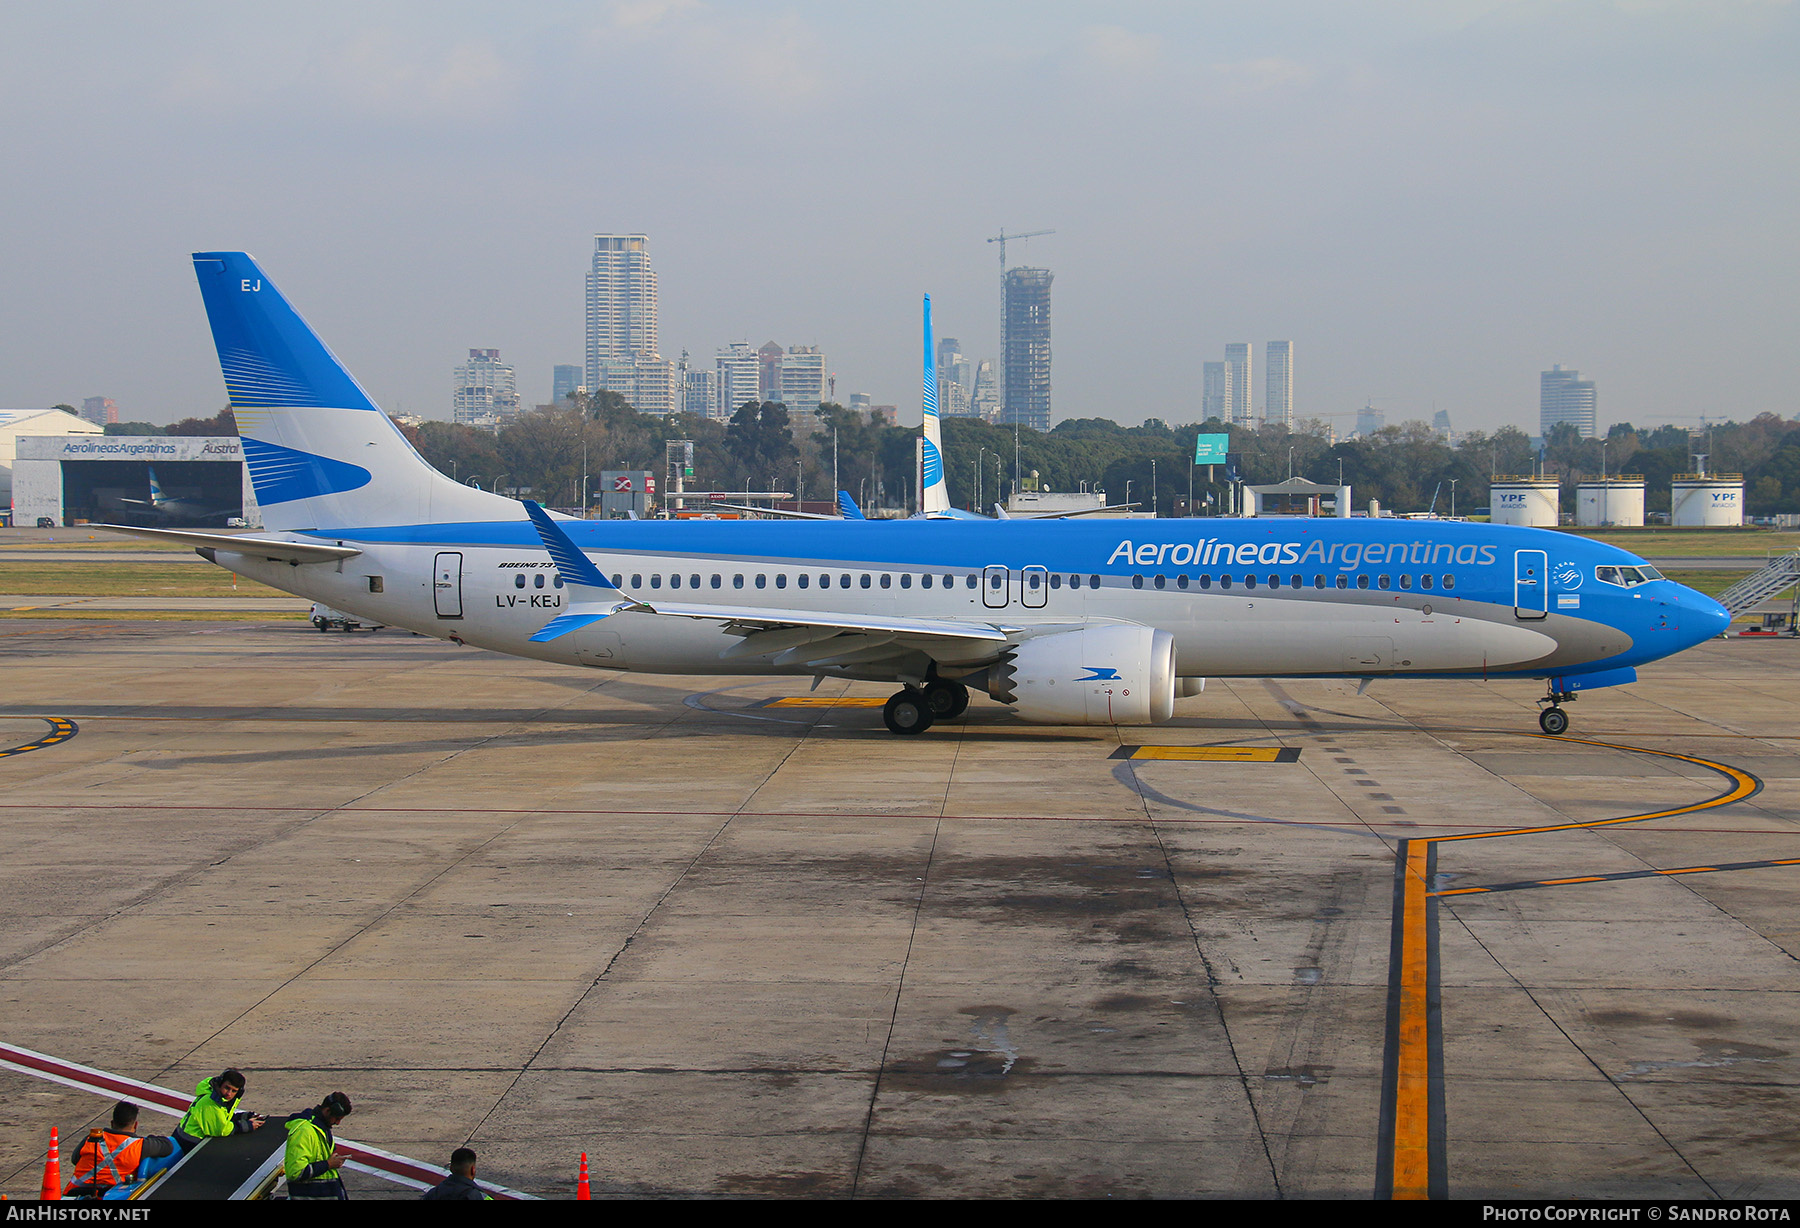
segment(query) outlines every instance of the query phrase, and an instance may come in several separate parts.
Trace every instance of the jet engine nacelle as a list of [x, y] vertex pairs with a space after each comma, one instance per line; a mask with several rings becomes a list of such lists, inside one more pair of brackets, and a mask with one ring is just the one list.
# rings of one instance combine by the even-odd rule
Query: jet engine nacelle
[[1169, 632], [1149, 627], [1109, 625], [1037, 637], [1023, 642], [1006, 662], [990, 669], [986, 688], [995, 699], [1013, 706], [1020, 718], [1039, 723], [1137, 725], [1165, 721], [1172, 715], [1175, 693], [1174, 638]]

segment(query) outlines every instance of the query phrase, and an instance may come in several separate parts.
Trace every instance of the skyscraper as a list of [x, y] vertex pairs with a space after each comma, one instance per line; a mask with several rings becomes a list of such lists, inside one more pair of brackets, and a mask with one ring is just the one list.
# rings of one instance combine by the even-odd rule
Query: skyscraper
[[118, 422], [118, 413], [116, 404], [112, 398], [104, 397], [90, 397], [85, 399], [79, 416], [90, 423], [104, 427]]
[[1574, 426], [1584, 438], [1594, 438], [1597, 434], [1597, 401], [1594, 381], [1581, 381], [1577, 370], [1565, 370], [1558, 365], [1540, 375], [1540, 436], [1547, 436], [1555, 425], [1566, 423]]
[[553, 366], [553, 404], [563, 405], [575, 391], [581, 386], [582, 370], [580, 366], [573, 364], [558, 364]]
[[1265, 401], [1263, 421], [1289, 427], [1293, 426], [1293, 349], [1291, 341], [1268, 341], [1266, 345]]
[[761, 402], [759, 352], [749, 347], [747, 341], [737, 341], [716, 353], [716, 370], [718, 375], [717, 408], [715, 412], [720, 419], [728, 420], [746, 403]]
[[791, 413], [816, 413], [825, 396], [826, 370], [826, 359], [817, 346], [790, 346], [780, 360], [779, 371], [780, 395], [776, 398], [788, 407]]
[[1232, 371], [1224, 361], [1203, 362], [1202, 421], [1217, 419], [1228, 424], [1232, 400]]
[[999, 387], [992, 361], [984, 359], [979, 362], [976, 368], [970, 405], [971, 415], [989, 423], [998, 422], [1001, 414], [1001, 401]]
[[968, 383], [970, 366], [960, 349], [960, 342], [954, 337], [943, 337], [937, 344], [936, 357], [939, 411], [942, 416], [968, 416], [971, 412]]
[[496, 349], [469, 349], [467, 362], [455, 368], [453, 376], [453, 420], [459, 424], [492, 427], [517, 414], [519, 405], [514, 368], [500, 361], [500, 351]]
[[685, 372], [683, 389], [682, 406], [683, 412], [704, 418], [717, 418], [719, 414], [719, 372], [702, 369], [690, 369]]
[[1241, 426], [1252, 426], [1252, 356], [1250, 343], [1228, 343], [1225, 350], [1225, 365], [1230, 383], [1228, 406], [1230, 423]]
[[1051, 325], [1050, 304], [1053, 275], [1048, 269], [1019, 267], [1007, 271], [1004, 285], [1003, 350], [1005, 387], [1001, 421], [1048, 432], [1051, 422]]
[[592, 263], [587, 279], [587, 332], [586, 383], [590, 390], [608, 389], [619, 393], [642, 412], [671, 413], [675, 404], [674, 364], [661, 358], [659, 351], [656, 276], [650, 264], [647, 235], [596, 235]]

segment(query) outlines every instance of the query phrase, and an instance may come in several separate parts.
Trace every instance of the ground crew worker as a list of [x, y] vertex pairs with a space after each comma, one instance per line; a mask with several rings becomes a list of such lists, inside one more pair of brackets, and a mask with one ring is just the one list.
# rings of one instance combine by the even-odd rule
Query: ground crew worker
[[347, 1153], [336, 1147], [331, 1130], [353, 1111], [351, 1102], [342, 1092], [332, 1092], [313, 1110], [291, 1116], [286, 1123], [287, 1136], [284, 1168], [290, 1199], [348, 1199], [338, 1168], [349, 1158]]
[[73, 1169], [74, 1179], [67, 1194], [78, 1197], [124, 1198], [143, 1180], [170, 1166], [182, 1153], [182, 1147], [170, 1138], [161, 1136], [137, 1136], [138, 1107], [129, 1101], [120, 1101], [114, 1108], [109, 1129], [92, 1131], [75, 1151]]
[[196, 1098], [178, 1125], [174, 1137], [186, 1151], [206, 1137], [222, 1137], [259, 1128], [265, 1121], [264, 1117], [235, 1109], [247, 1085], [244, 1075], [236, 1069], [228, 1069], [217, 1076], [201, 1080], [196, 1086]]
[[451, 1175], [421, 1196], [423, 1200], [492, 1200], [492, 1196], [486, 1193], [474, 1180], [476, 1168], [477, 1155], [474, 1150], [465, 1147], [454, 1150], [450, 1158]]

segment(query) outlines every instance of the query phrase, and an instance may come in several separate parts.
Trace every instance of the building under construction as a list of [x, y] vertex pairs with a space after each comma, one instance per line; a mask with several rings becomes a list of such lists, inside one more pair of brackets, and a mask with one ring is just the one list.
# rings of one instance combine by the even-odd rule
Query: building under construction
[[1049, 431], [1051, 423], [1051, 329], [1050, 296], [1053, 274], [1048, 269], [1020, 267], [1011, 269], [1005, 274], [1003, 315], [1004, 397], [1002, 423], [1016, 423], [1040, 431]]

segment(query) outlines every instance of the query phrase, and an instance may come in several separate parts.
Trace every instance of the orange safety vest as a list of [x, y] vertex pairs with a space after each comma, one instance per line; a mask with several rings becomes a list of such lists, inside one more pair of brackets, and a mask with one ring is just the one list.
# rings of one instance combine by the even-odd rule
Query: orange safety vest
[[142, 1137], [96, 1130], [76, 1150], [73, 1185], [88, 1181], [100, 1187], [134, 1180], [141, 1159]]

